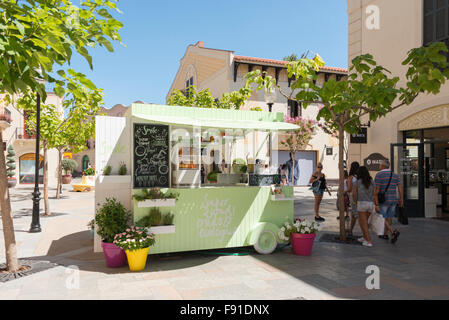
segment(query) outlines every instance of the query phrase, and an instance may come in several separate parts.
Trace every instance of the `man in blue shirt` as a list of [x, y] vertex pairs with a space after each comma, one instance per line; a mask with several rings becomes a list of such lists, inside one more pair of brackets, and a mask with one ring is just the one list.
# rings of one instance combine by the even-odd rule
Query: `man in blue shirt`
[[[375, 201], [376, 211], [383, 215], [385, 219], [385, 227], [384, 235], [380, 238], [387, 240], [389, 239], [387, 232], [389, 231], [392, 235], [391, 243], [395, 243], [399, 236], [400, 232], [392, 228], [392, 219], [395, 215], [397, 205], [402, 208], [403, 204], [403, 187], [398, 175], [390, 169], [390, 164], [388, 160], [382, 160], [380, 163], [380, 167], [381, 171], [376, 174], [375, 181], [374, 199]], [[385, 200], [383, 203], [379, 203], [379, 192], [385, 193]], [[397, 195], [399, 192], [399, 200]]]
[[[290, 152], [290, 159], [286, 162], [288, 178], [287, 180], [290, 181], [292, 181], [292, 166], [293, 168], [293, 172], [294, 180], [293, 185], [296, 186], [298, 182], [299, 178], [300, 171], [299, 169], [299, 165], [297, 160], [294, 160], [294, 155], [293, 152]], [[291, 164], [293, 164], [293, 160], [294, 162], [294, 166]]]

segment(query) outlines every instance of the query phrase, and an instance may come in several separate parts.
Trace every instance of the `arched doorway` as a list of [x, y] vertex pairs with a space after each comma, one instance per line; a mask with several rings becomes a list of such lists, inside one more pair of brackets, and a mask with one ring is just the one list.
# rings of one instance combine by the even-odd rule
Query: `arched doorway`
[[89, 166], [90, 160], [88, 156], [86, 154], [82, 159], [82, 169], [83, 173], [85, 169], [86, 170]]
[[[24, 184], [33, 184], [35, 181], [35, 153], [27, 153], [19, 157], [19, 183]], [[43, 184], [43, 157], [39, 154], [39, 183]]]

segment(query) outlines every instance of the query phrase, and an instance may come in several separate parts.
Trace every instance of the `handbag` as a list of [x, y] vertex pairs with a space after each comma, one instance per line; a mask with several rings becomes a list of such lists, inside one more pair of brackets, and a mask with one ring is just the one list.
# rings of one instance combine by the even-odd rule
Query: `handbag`
[[397, 207], [397, 214], [398, 222], [404, 225], [408, 225], [408, 219], [405, 207]]
[[320, 192], [321, 182], [320, 180], [316, 181], [312, 184], [311, 190], [312, 189], [314, 193], [318, 193]]
[[386, 193], [390, 185], [393, 173], [391, 170], [389, 181], [387, 186], [385, 190], [383, 191], [379, 191], [378, 194], [378, 203], [380, 204], [385, 203], [386, 199]]

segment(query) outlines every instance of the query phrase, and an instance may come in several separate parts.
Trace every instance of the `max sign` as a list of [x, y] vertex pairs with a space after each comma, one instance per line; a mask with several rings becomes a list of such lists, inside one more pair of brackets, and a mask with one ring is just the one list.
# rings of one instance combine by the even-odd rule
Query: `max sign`
[[383, 154], [378, 153], [374, 153], [365, 158], [364, 161], [364, 166], [366, 166], [369, 171], [380, 171], [380, 169], [379, 165], [381, 160], [389, 160], [382, 155]]

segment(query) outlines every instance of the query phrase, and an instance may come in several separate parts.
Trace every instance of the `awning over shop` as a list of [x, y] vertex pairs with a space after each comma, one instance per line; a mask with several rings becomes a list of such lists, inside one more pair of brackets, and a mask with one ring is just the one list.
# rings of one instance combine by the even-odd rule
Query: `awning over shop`
[[[286, 131], [298, 129], [296, 125], [280, 121], [278, 115], [274, 114], [274, 116], [268, 115], [263, 115], [267, 112], [231, 110], [225, 110], [228, 112], [235, 112], [242, 113], [244, 119], [239, 119], [239, 117], [233, 117], [233, 119], [228, 119], [219, 117], [222, 112], [215, 112], [218, 114], [211, 114], [210, 109], [208, 113], [212, 116], [207, 118], [207, 113], [202, 112], [198, 115], [198, 108], [188, 107], [180, 107], [164, 106], [167, 110], [174, 111], [174, 109], [170, 110], [172, 108], [190, 109], [192, 115], [196, 115], [191, 117], [182, 114], [178, 115], [173, 115], [153, 114], [158, 112], [151, 112], [152, 107], [155, 111], [159, 111], [159, 106], [147, 105], [150, 108], [143, 109], [144, 112], [138, 112], [141, 110], [133, 110], [132, 116], [136, 118], [162, 124], [207, 128], [232, 129], [257, 130], [272, 131]], [[263, 113], [259, 119], [255, 118], [254, 115], [245, 117], [248, 112], [255, 113]]]

